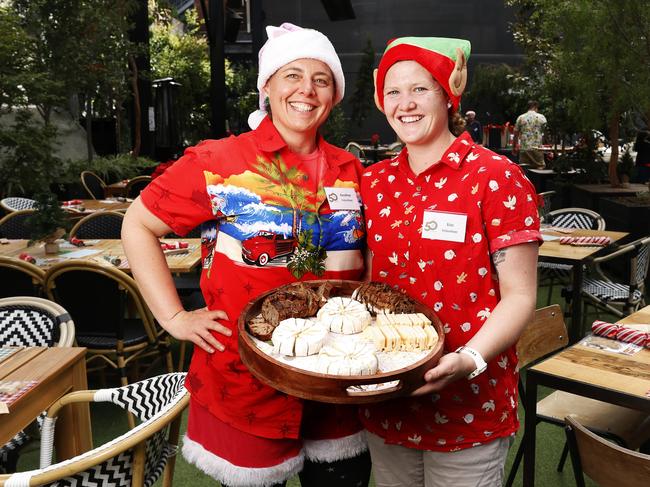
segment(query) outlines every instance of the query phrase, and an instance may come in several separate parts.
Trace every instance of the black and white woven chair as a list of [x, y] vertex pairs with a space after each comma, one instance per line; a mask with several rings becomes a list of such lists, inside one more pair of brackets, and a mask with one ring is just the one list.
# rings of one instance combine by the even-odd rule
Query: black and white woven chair
[[552, 190], [543, 192], [537, 194], [538, 200], [538, 213], [541, 220], [546, 220], [547, 216], [551, 211], [552, 205], [552, 199], [556, 192]]
[[0, 219], [0, 237], [11, 239], [27, 239], [31, 238], [31, 228], [29, 224], [29, 220], [35, 212], [35, 210], [19, 210], [9, 213]]
[[80, 175], [81, 182], [84, 188], [91, 198], [96, 200], [103, 199], [105, 195], [105, 189], [107, 185], [103, 179], [92, 171], [82, 171]]
[[[573, 229], [596, 230], [604, 231], [606, 227], [605, 221], [601, 215], [591, 210], [583, 208], [566, 208], [547, 212], [544, 216], [540, 215], [541, 222], [559, 228]], [[538, 263], [538, 274], [540, 283], [548, 286], [548, 292], [547, 305], [551, 304], [553, 288], [555, 284], [569, 285], [573, 266], [565, 264], [542, 261]]]
[[32, 199], [21, 197], [7, 197], [0, 200], [0, 205], [5, 211], [10, 212], [16, 211], [25, 210], [35, 209], [37, 202]]
[[70, 237], [75, 237], [81, 239], [120, 239], [124, 213], [113, 211], [99, 211], [86, 216], [77, 222], [70, 231]]
[[[25, 296], [0, 299], [0, 346], [7, 347], [32, 346], [30, 347], [72, 346], [74, 342], [74, 324], [66, 310], [56, 303], [41, 298]], [[17, 434], [7, 443], [0, 447], [0, 472], [10, 472], [15, 470], [20, 451], [31, 439], [31, 435], [26, 431], [22, 431]], [[44, 413], [37, 420], [40, 424]], [[29, 429], [39, 427], [32, 424]]]
[[362, 147], [358, 143], [350, 141], [346, 146], [345, 150], [351, 153], [357, 157], [361, 162], [364, 166], [370, 163], [370, 161], [367, 157]]
[[[650, 237], [644, 237], [628, 244], [602, 257], [594, 258], [588, 269], [588, 274], [583, 281], [581, 292], [584, 298], [585, 307], [592, 305], [598, 310], [610, 312], [619, 317], [627, 316], [646, 304], [645, 299], [645, 279], [647, 278], [650, 261]], [[630, 278], [627, 283], [618, 282], [610, 277], [604, 272], [602, 264], [618, 258], [623, 258], [627, 260], [627, 272]], [[620, 269], [624, 266], [615, 266]]]
[[[44, 421], [41, 444], [40, 469], [0, 477], [0, 486], [4, 480], [4, 487], [49, 486], [87, 487], [91, 486], [114, 487], [151, 486], [162, 476], [162, 485], [166, 487], [172, 485], [181, 419], [181, 414], [189, 402], [189, 395], [184, 386], [186, 373], [171, 373], [150, 378], [122, 387], [92, 391], [80, 391], [68, 394], [50, 408]], [[135, 416], [142, 422], [120, 436], [83, 454], [51, 465], [55, 421], [60, 408], [64, 405], [81, 402], [111, 402]]]

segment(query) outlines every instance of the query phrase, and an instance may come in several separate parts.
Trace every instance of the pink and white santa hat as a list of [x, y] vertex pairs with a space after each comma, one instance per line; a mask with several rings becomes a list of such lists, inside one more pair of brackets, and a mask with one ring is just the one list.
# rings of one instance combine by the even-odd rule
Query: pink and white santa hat
[[298, 59], [316, 59], [328, 65], [334, 78], [336, 90], [334, 100], [334, 105], [338, 104], [343, 98], [345, 90], [345, 80], [339, 57], [329, 39], [319, 31], [299, 27], [290, 23], [284, 23], [278, 27], [272, 26], [266, 26], [268, 39], [259, 52], [259, 69], [257, 83], [257, 88], [259, 92], [259, 109], [251, 113], [248, 118], [248, 124], [253, 129], [257, 128], [266, 115], [264, 87], [271, 76], [283, 66]]

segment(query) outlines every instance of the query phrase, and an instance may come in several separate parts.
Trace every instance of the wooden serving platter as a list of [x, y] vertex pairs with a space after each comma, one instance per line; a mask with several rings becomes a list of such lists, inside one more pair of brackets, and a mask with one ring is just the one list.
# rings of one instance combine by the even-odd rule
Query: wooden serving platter
[[[260, 313], [263, 301], [269, 294], [300, 284], [315, 288], [328, 281], [333, 287], [330, 297], [340, 296], [349, 297], [362, 283], [357, 281], [335, 280], [317, 280], [289, 284], [263, 294], [247, 304], [240, 315], [238, 322], [239, 353], [243, 362], [258, 379], [268, 385], [287, 394], [305, 399], [328, 403], [349, 404], [361, 404], [381, 401], [408, 394], [424, 384], [423, 376], [426, 371], [436, 365], [442, 354], [444, 345], [444, 333], [441, 321], [433, 310], [417, 302], [415, 312], [421, 312], [430, 319], [438, 334], [439, 340], [435, 347], [422, 359], [406, 367], [389, 372], [370, 375], [344, 376], [324, 374], [297, 368], [279, 361], [260, 350], [247, 330], [246, 323]], [[356, 386], [371, 384], [381, 384], [395, 381], [395, 384], [375, 390], [355, 390]]]

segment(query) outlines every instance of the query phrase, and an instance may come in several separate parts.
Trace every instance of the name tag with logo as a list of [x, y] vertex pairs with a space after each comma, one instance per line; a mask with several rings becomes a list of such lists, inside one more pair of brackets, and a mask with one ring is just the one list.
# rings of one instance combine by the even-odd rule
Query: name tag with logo
[[326, 196], [330, 207], [333, 210], [360, 210], [361, 206], [356, 192], [354, 188], [338, 187], [325, 187]]
[[467, 214], [437, 211], [424, 211], [422, 227], [422, 238], [433, 240], [438, 240], [456, 242], [464, 242], [465, 238], [467, 219]]

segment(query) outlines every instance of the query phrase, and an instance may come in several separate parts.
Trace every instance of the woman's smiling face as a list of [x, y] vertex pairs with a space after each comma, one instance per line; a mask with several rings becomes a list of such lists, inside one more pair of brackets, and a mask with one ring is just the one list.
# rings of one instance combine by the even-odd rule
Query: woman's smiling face
[[315, 136], [317, 130], [327, 119], [332, 109], [335, 93], [334, 79], [330, 69], [325, 63], [312, 59], [299, 59], [281, 67], [267, 82], [265, 86], [265, 91], [269, 99], [273, 123], [281, 134], [293, 136], [306, 134]]
[[384, 111], [388, 122], [401, 140], [406, 144], [415, 145], [425, 145], [431, 143], [448, 130], [448, 118], [447, 95], [427, 70], [415, 61], [401, 61], [394, 64], [387, 72], [384, 83]]

